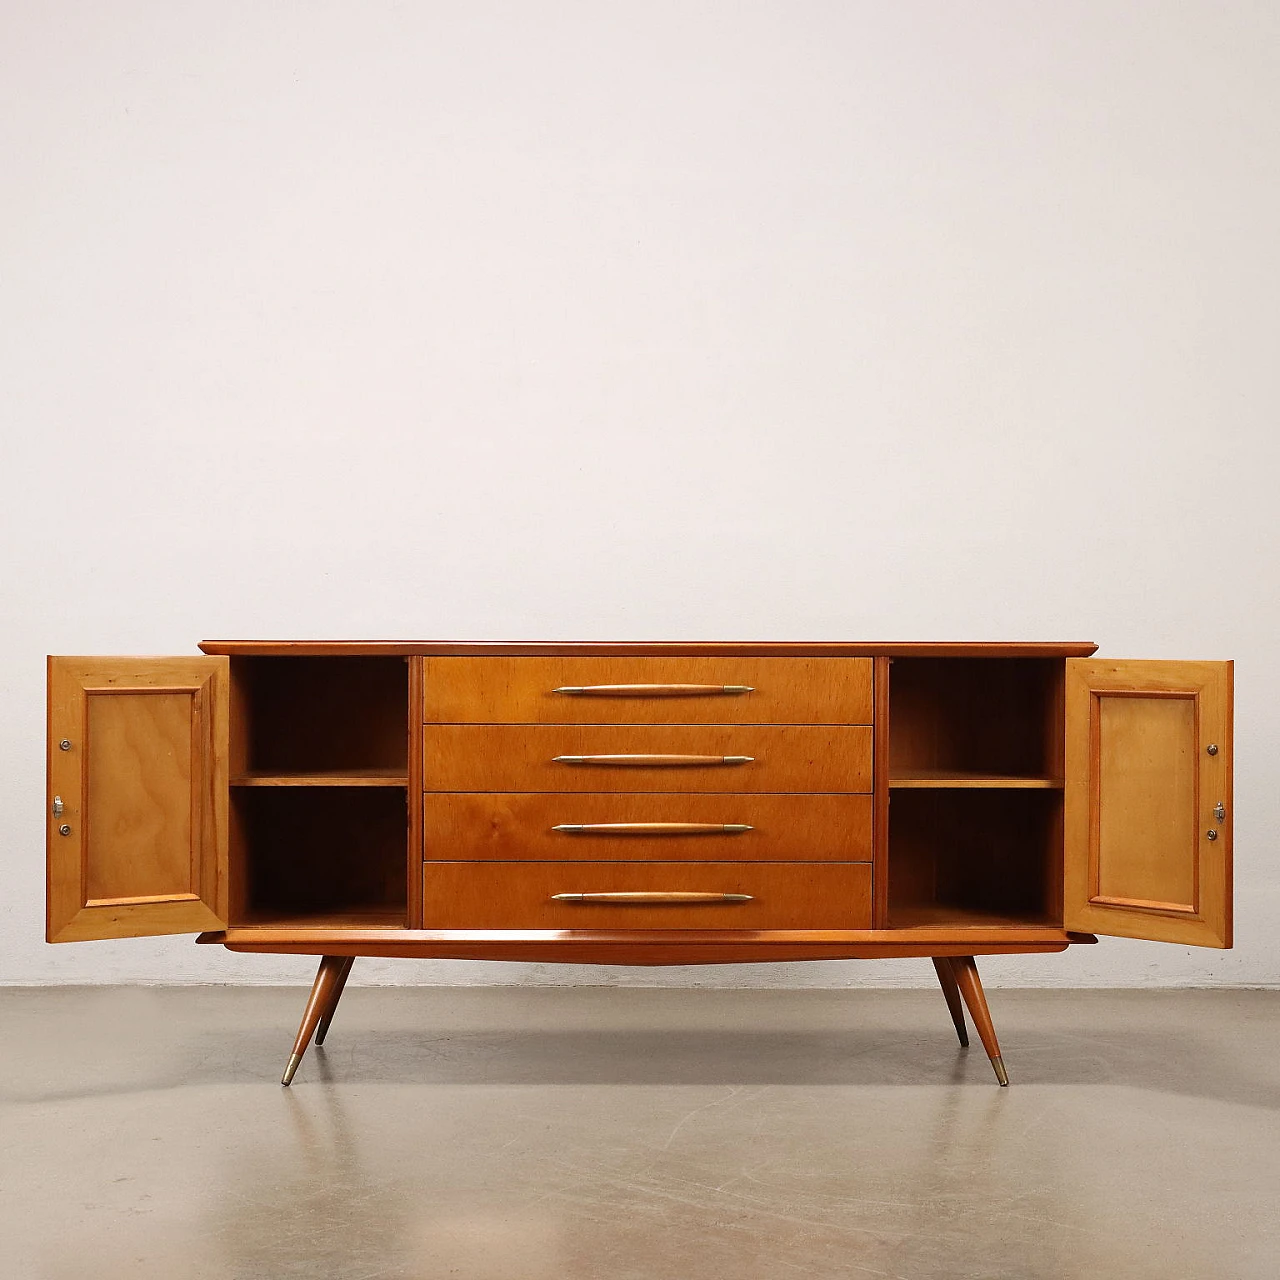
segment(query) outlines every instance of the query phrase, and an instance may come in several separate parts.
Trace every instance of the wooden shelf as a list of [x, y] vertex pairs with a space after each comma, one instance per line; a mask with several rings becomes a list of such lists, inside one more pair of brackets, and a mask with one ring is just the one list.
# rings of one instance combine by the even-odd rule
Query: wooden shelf
[[407, 772], [396, 769], [375, 768], [332, 772], [293, 771], [289, 772], [249, 771], [231, 777], [231, 786], [238, 787], [394, 787], [407, 788], [408, 782]]
[[979, 928], [989, 930], [995, 928], [1032, 929], [1062, 929], [1061, 921], [1052, 921], [1033, 913], [1014, 915], [998, 912], [951, 905], [943, 903], [930, 903], [895, 908], [890, 914], [889, 929], [930, 928]]
[[1064, 786], [1063, 778], [993, 774], [977, 771], [929, 769], [925, 770], [900, 770], [888, 780], [890, 789], [1026, 789], [1061, 790]]
[[233, 928], [272, 929], [401, 929], [406, 928], [406, 908], [402, 906], [344, 908], [319, 911], [292, 911], [285, 909], [258, 908], [247, 911], [234, 924]]

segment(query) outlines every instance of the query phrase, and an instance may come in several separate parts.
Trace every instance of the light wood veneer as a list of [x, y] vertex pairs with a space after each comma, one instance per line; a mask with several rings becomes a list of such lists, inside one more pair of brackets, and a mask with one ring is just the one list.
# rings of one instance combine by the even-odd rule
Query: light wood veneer
[[[872, 660], [864, 658], [739, 657], [493, 657], [424, 658], [424, 722], [546, 723], [663, 723], [872, 724]], [[556, 692], [566, 688], [594, 690], [575, 694]], [[725, 693], [725, 686], [745, 688], [745, 692]], [[621, 697], [616, 691], [620, 686], [634, 691]]]
[[[679, 794], [551, 793], [426, 793], [423, 797], [424, 857], [435, 860], [562, 861], [640, 860], [815, 861], [870, 861], [872, 850], [871, 795], [762, 795], [747, 793]], [[608, 827], [620, 823], [702, 823], [713, 829], [695, 834], [624, 833]], [[556, 830], [560, 824], [589, 825], [598, 829], [577, 832]], [[750, 830], [726, 832], [714, 829], [725, 824], [748, 825]]]
[[[868, 863], [576, 862], [426, 862], [423, 871], [423, 923], [425, 928], [640, 929], [856, 929], [871, 925], [871, 869]], [[748, 901], [708, 902], [696, 906], [677, 901], [666, 905], [554, 901], [554, 895], [569, 893], [661, 893], [665, 891], [747, 895]]]
[[[869, 727], [745, 725], [438, 725], [423, 727], [424, 791], [666, 792], [872, 792], [872, 732]], [[675, 757], [673, 764], [564, 762], [564, 756], [629, 757]], [[702, 764], [678, 763], [681, 757], [705, 758]], [[720, 763], [740, 757], [750, 757], [742, 763]]]

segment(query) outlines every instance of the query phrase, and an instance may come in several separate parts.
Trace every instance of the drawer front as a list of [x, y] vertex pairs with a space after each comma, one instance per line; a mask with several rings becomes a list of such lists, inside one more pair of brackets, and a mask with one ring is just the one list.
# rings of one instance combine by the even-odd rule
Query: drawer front
[[871, 724], [872, 720], [872, 660], [867, 658], [742, 658], [460, 657], [424, 659], [424, 722], [452, 723], [715, 723]]
[[425, 791], [694, 792], [871, 792], [872, 729], [858, 726], [708, 726], [455, 725], [425, 725], [423, 732], [423, 775]]
[[[871, 920], [871, 866], [867, 863], [499, 862], [428, 862], [423, 865], [423, 928], [432, 929], [869, 929]], [[639, 894], [651, 899], [563, 901], [556, 894]], [[706, 894], [706, 901], [658, 900], [663, 894]], [[719, 900], [725, 894], [740, 895], [743, 900]]]
[[424, 855], [427, 859], [586, 861], [618, 860], [655, 861], [870, 861], [872, 845], [872, 797], [864, 795], [600, 794], [427, 793], [423, 805]]

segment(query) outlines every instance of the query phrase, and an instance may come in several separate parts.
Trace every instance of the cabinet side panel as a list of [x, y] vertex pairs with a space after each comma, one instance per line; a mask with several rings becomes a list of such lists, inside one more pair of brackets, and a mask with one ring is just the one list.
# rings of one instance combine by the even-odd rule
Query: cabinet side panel
[[874, 665], [874, 708], [873, 789], [874, 793], [872, 894], [873, 928], [887, 928], [889, 921], [889, 834], [890, 814], [889, 767], [891, 658], [876, 658]]
[[424, 855], [423, 808], [422, 734], [420, 724], [420, 709], [423, 704], [423, 658], [415, 656], [408, 659], [408, 704], [406, 710], [406, 732], [408, 736], [408, 830], [406, 856], [407, 896], [407, 924], [409, 928], [421, 928], [423, 883], [420, 865]]

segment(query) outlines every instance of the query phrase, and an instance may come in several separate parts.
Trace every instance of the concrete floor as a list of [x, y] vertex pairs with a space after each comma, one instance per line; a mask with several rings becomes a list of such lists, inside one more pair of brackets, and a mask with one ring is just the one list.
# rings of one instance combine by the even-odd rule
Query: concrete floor
[[304, 1000], [300, 989], [82, 989], [0, 990], [0, 1272], [10, 1280], [237, 1278], [535, 1280], [778, 1280], [787, 1276], [1043, 1280], [1274, 1280], [1280, 1267], [1280, 992], [989, 992], [1013, 1087], [999, 1090], [980, 1047], [958, 1049], [940, 993], [884, 991], [716, 991], [635, 989], [349, 989], [324, 1049], [310, 1051], [291, 1090], [277, 1083]]

